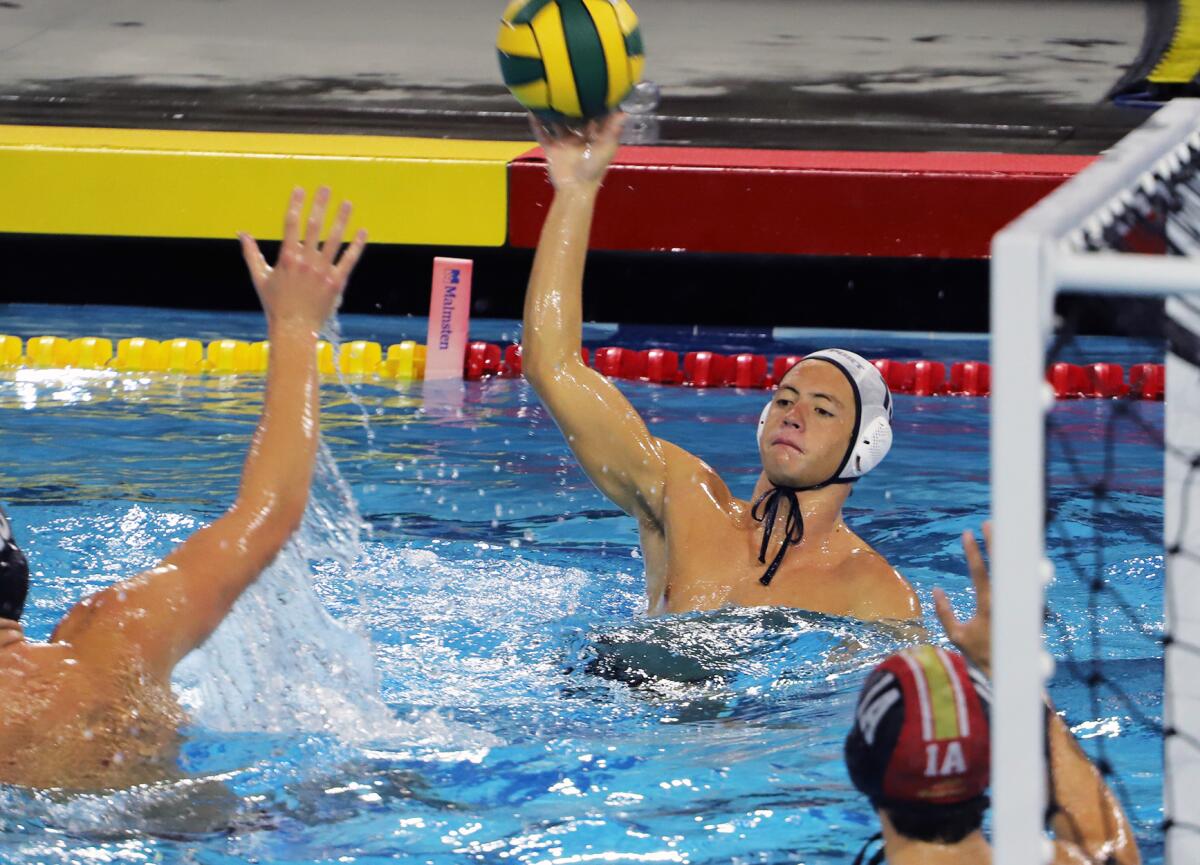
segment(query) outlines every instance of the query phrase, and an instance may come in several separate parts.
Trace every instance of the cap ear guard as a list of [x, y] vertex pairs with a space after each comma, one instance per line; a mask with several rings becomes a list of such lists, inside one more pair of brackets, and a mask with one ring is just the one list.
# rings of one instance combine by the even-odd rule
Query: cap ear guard
[[774, 403], [773, 399], [764, 406], [757, 425], [756, 437], [759, 444], [761, 445], [763, 435], [766, 423], [770, 410]]
[[876, 417], [867, 422], [856, 438], [850, 457], [841, 474], [842, 479], [857, 478], [863, 476], [879, 465], [889, 452], [893, 441], [893, 432], [890, 424], [885, 417]]

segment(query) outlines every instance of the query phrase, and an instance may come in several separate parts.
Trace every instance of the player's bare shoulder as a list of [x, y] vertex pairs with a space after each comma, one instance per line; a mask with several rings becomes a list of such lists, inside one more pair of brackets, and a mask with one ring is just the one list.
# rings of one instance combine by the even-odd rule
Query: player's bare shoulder
[[859, 537], [846, 529], [848, 545], [838, 568], [840, 576], [852, 587], [858, 600], [855, 613], [860, 618], [871, 620], [887, 619], [894, 620], [907, 620], [918, 619], [921, 614], [920, 602], [911, 585], [885, 558]]
[[738, 502], [725, 482], [716, 471], [698, 456], [666, 440], [658, 439], [667, 466], [667, 495], [672, 497], [681, 495], [690, 497], [694, 495], [708, 499], [724, 509]]

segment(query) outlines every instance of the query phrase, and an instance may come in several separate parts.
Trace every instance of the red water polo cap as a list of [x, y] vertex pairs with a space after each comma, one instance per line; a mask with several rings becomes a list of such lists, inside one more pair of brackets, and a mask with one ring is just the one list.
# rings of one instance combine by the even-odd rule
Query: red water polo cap
[[874, 670], [864, 686], [856, 708], [855, 721], [846, 742], [846, 759], [852, 782], [877, 805], [955, 805], [983, 796], [990, 783], [990, 686], [981, 672], [969, 666], [960, 654], [924, 644], [892, 655]]

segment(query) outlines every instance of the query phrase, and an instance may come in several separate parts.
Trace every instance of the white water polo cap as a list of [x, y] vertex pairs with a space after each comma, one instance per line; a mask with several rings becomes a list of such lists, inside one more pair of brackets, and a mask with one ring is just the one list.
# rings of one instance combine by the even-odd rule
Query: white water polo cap
[[[826, 483], [855, 481], [878, 466], [890, 450], [893, 439], [892, 425], [893, 407], [891, 393], [880, 371], [872, 364], [858, 354], [842, 349], [826, 349], [807, 355], [804, 360], [819, 360], [832, 364], [844, 374], [850, 383], [855, 403], [855, 417], [854, 433], [839, 469]], [[758, 426], [758, 436], [760, 443], [772, 401], [763, 409]]]

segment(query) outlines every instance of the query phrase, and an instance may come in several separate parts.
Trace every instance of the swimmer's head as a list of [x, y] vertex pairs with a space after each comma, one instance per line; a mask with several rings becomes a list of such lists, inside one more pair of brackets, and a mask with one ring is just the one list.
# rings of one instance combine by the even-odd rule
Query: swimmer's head
[[23, 611], [29, 584], [29, 572], [26, 558], [16, 544], [7, 514], [0, 507], [0, 618], [19, 620]]
[[924, 644], [892, 655], [874, 670], [860, 693], [852, 728], [845, 742], [845, 757], [851, 781], [877, 809], [936, 826], [939, 814], [943, 821], [955, 808], [981, 820], [990, 776], [990, 689], [986, 679], [957, 653]]
[[857, 354], [839, 349], [827, 349], [809, 355], [785, 374], [759, 420], [758, 439], [765, 474], [775, 486], [804, 489], [854, 481], [878, 465], [891, 448], [892, 395], [878, 369]]

